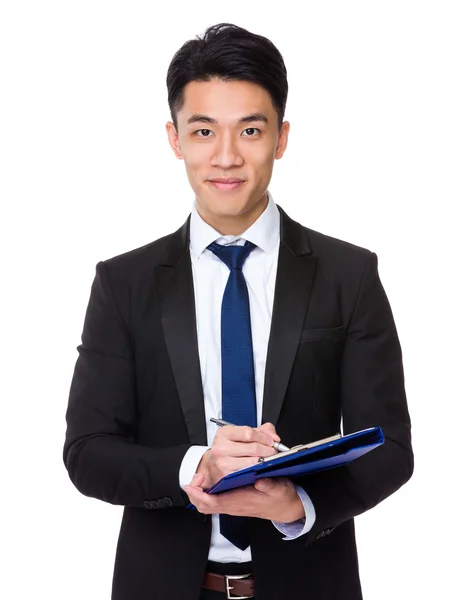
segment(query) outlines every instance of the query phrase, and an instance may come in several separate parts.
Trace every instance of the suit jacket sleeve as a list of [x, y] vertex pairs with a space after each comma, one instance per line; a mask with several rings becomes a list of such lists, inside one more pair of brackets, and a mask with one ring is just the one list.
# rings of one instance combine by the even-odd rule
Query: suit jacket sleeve
[[136, 443], [138, 417], [135, 393], [135, 366], [132, 341], [128, 329], [115, 301], [109, 282], [106, 265], [101, 262], [97, 266], [85, 319], [82, 342], [78, 349], [79, 355], [74, 371], [66, 416], [67, 428], [63, 459], [71, 479], [80, 492], [113, 504], [151, 507], [150, 500], [155, 508], [173, 505], [184, 506], [186, 494], [180, 490], [178, 474], [183, 457], [190, 446], [186, 445], [165, 448], [149, 447]]
[[401, 350], [390, 306], [378, 275], [377, 256], [372, 253], [362, 277], [356, 302], [347, 330], [341, 365], [340, 394], [344, 432], [348, 433], [376, 425], [381, 426], [385, 437], [384, 445], [347, 466], [304, 477], [298, 481], [312, 499], [316, 513], [316, 521], [309, 535], [308, 543], [314, 541], [318, 534], [368, 510], [393, 493], [410, 478], [413, 471], [413, 456], [411, 444], [410, 423], [405, 392]]

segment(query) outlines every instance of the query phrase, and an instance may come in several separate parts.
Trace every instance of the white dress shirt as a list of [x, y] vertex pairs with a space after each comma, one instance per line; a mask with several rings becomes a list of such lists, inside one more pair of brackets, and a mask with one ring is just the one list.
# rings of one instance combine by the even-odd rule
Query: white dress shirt
[[[241, 245], [248, 241], [256, 245], [244, 263], [242, 271], [247, 284], [249, 296], [256, 392], [257, 424], [261, 423], [265, 369], [273, 306], [280, 240], [280, 215], [276, 205], [268, 191], [268, 205], [258, 219], [240, 236], [223, 236], [209, 225], [200, 217], [194, 204], [192, 210], [190, 226], [190, 250], [195, 299], [199, 357], [204, 398], [208, 446], [191, 446], [182, 462], [179, 477], [181, 488], [190, 482], [204, 453], [212, 444], [218, 427], [210, 421], [210, 417], [221, 418], [221, 307], [223, 295], [230, 272], [228, 267], [206, 247], [211, 243]], [[219, 533], [219, 515], [212, 515], [212, 530], [209, 559], [216, 562], [245, 562], [251, 560], [250, 547], [243, 551], [232, 544]], [[295, 486], [305, 509], [305, 518], [291, 523], [273, 523], [285, 536], [285, 540], [293, 539], [308, 532], [315, 521], [315, 510], [304, 489]]]

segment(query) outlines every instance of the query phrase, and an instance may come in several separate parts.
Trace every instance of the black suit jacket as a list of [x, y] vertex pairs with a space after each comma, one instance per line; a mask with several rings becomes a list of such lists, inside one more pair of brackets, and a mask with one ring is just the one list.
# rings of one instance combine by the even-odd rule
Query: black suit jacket
[[[204, 405], [197, 341], [193, 285], [189, 248], [189, 220], [176, 232], [145, 246], [97, 265], [68, 403], [64, 461], [74, 485], [85, 495], [125, 507], [118, 543], [113, 581], [112, 600], [198, 600], [208, 555], [211, 518], [185, 508], [188, 498], [179, 486], [178, 475], [181, 462], [190, 445], [207, 445]], [[345, 433], [377, 425], [383, 428], [385, 444], [349, 466], [299, 478], [315, 507], [317, 519], [309, 535], [286, 542], [270, 521], [248, 519], [257, 600], [303, 598], [359, 600], [361, 596], [353, 519], [394, 492], [412, 476], [413, 458], [400, 347], [389, 303], [378, 276], [376, 254], [310, 230], [293, 221], [281, 210], [281, 234], [275, 296], [265, 377], [263, 420], [272, 422], [289, 446], [334, 434], [342, 424]]]

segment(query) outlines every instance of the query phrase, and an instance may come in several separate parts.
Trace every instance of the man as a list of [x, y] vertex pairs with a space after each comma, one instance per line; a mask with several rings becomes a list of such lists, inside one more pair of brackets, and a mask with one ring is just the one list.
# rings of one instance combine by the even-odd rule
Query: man
[[[396, 491], [412, 474], [413, 462], [400, 347], [391, 310], [378, 276], [376, 254], [300, 226], [275, 204], [268, 189], [275, 160], [284, 156], [290, 124], [283, 120], [287, 94], [286, 70], [281, 55], [271, 41], [230, 24], [209, 27], [203, 38], [187, 42], [172, 59], [167, 78], [172, 121], [166, 126], [170, 146], [184, 164], [195, 198], [192, 214], [178, 231], [148, 245], [98, 264], [69, 398], [64, 460], [72, 481], [83, 494], [125, 507], [117, 549], [112, 600], [187, 600], [254, 597], [260, 600], [306, 598], [358, 600], [361, 596], [353, 519]], [[341, 418], [345, 434], [379, 424], [386, 443], [348, 466], [291, 479], [263, 479], [254, 485], [211, 496], [204, 491], [224, 475], [276, 453], [273, 443], [281, 440], [289, 446], [326, 437], [340, 430]], [[235, 424], [219, 428], [209, 420], [216, 416]], [[311, 201], [313, 191], [302, 189]]]

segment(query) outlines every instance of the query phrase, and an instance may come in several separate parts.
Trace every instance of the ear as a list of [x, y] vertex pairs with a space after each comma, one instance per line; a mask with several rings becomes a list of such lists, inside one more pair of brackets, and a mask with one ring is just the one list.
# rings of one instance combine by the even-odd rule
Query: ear
[[281, 127], [280, 134], [279, 132], [278, 142], [275, 153], [275, 159], [278, 159], [282, 158], [287, 146], [289, 132], [290, 128], [290, 124], [288, 121], [284, 121]]
[[175, 155], [179, 159], [183, 159], [183, 155], [182, 155], [178, 133], [173, 123], [169, 121], [166, 124], [166, 130], [168, 138], [169, 143]]

